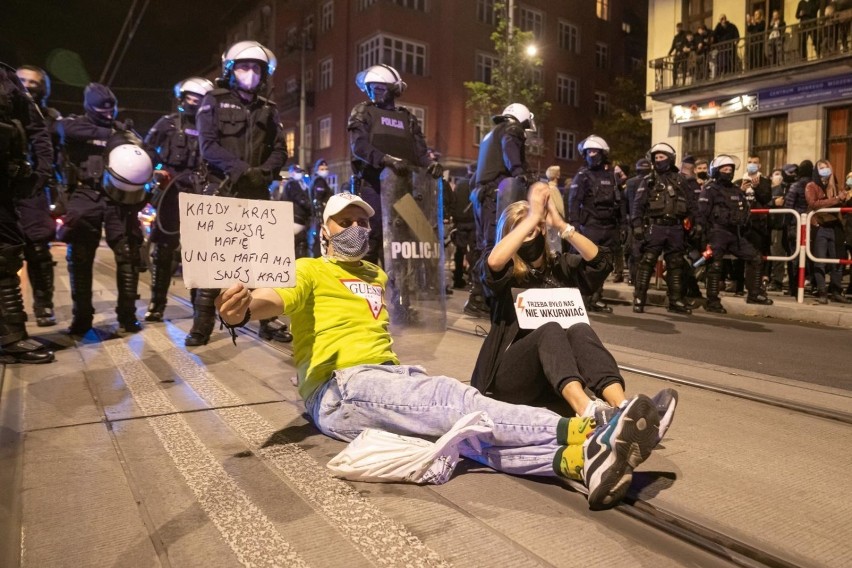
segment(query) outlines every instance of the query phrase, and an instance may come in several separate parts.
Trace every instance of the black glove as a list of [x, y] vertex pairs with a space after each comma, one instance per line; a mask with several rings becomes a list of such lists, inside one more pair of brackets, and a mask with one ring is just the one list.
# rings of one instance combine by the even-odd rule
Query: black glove
[[408, 164], [403, 160], [394, 156], [387, 154], [382, 159], [382, 166], [389, 168], [397, 175], [407, 175], [409, 172]]
[[432, 178], [437, 179], [442, 177], [444, 170], [443, 166], [437, 162], [432, 162], [427, 168], [427, 172]]
[[246, 183], [254, 187], [261, 186], [268, 186], [271, 182], [271, 173], [267, 170], [262, 169], [258, 167], [249, 167], [240, 178], [241, 182], [244, 178]]
[[640, 241], [640, 242], [645, 240], [645, 232], [644, 227], [640, 226], [636, 226], [638, 227], [633, 227], [633, 234], [635, 240]]

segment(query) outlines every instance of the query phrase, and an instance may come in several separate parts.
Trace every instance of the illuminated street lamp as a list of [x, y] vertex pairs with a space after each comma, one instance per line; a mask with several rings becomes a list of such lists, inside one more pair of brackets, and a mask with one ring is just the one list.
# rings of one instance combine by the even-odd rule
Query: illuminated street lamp
[[525, 52], [527, 56], [531, 57], [535, 57], [538, 53], [538, 49], [536, 45], [534, 44], [529, 44], [526, 48]]

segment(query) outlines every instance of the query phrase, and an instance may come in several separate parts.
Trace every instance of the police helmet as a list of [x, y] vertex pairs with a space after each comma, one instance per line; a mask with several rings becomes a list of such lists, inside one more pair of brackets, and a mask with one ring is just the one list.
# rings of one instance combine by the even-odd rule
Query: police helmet
[[222, 56], [222, 74], [224, 78], [229, 77], [233, 70], [234, 64], [239, 61], [254, 61], [260, 63], [263, 73], [263, 77], [262, 81], [273, 74], [277, 66], [277, 60], [272, 51], [255, 41], [241, 41], [234, 44], [225, 51]]
[[395, 97], [401, 96], [407, 88], [407, 84], [402, 80], [398, 71], [389, 65], [379, 64], [370, 67], [360, 72], [356, 76], [356, 86], [363, 92], [369, 96], [368, 85], [371, 83], [380, 83], [388, 85], [391, 94]]
[[524, 105], [520, 103], [513, 103], [504, 108], [501, 114], [501, 117], [510, 117], [516, 120], [523, 125], [525, 129], [532, 132], [536, 132], [536, 126], [534, 120], [534, 114]]
[[213, 83], [208, 79], [200, 77], [191, 77], [177, 83], [174, 87], [174, 94], [176, 99], [181, 100], [186, 93], [190, 93], [198, 96], [202, 98], [209, 92], [214, 89]]
[[108, 141], [105, 154], [105, 165], [103, 177], [103, 187], [109, 198], [118, 203], [132, 205], [142, 203], [146, 198], [146, 193], [153, 176], [154, 166], [149, 156], [143, 149], [141, 140], [127, 132], [118, 132]]
[[84, 108], [88, 117], [100, 125], [109, 126], [118, 114], [117, 99], [111, 90], [105, 85], [98, 83], [89, 83], [84, 90]]
[[582, 154], [589, 149], [598, 149], [604, 154], [608, 154], [610, 148], [604, 139], [596, 135], [591, 135], [578, 144], [578, 151]]
[[672, 146], [664, 142], [654, 144], [646, 154], [646, 158], [653, 163], [655, 154], [662, 153], [668, 157], [672, 165], [676, 163], [676, 151]]
[[738, 169], [740, 164], [740, 159], [735, 156], [725, 154], [721, 154], [712, 160], [709, 166], [709, 176], [717, 180], [720, 169], [725, 166], [732, 166], [734, 170]]

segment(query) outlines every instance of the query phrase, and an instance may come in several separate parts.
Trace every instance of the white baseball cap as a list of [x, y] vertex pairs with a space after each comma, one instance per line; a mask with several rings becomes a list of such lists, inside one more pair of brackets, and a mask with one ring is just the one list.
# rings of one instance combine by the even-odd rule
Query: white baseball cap
[[353, 205], [360, 207], [363, 210], [371, 217], [375, 214], [375, 211], [368, 203], [358, 196], [347, 192], [331, 195], [326, 205], [323, 214], [323, 224], [326, 224], [329, 218], [339, 213], [347, 207]]

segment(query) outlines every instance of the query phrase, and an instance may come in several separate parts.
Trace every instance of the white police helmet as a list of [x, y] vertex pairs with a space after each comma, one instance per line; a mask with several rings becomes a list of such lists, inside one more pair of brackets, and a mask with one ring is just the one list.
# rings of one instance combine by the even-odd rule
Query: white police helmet
[[709, 166], [709, 171], [710, 177], [716, 178], [720, 169], [725, 166], [733, 166], [734, 171], [738, 169], [741, 162], [738, 157], [725, 154], [721, 154], [712, 160]]
[[176, 99], [180, 100], [187, 92], [198, 96], [202, 98], [209, 92], [214, 89], [213, 83], [208, 79], [200, 77], [191, 77], [177, 83], [174, 87], [174, 94]]
[[109, 149], [106, 158], [105, 170], [103, 176], [103, 186], [107, 194], [112, 200], [122, 204], [139, 204], [145, 200], [148, 184], [152, 181], [153, 173], [153, 163], [148, 155], [139, 144], [128, 140]]
[[663, 142], [654, 144], [646, 154], [646, 158], [653, 163], [655, 154], [661, 153], [665, 155], [669, 158], [672, 165], [676, 163], [676, 151], [670, 144]]
[[268, 77], [273, 74], [277, 66], [277, 60], [272, 51], [255, 41], [240, 41], [227, 49], [222, 56], [222, 71], [223, 77], [228, 77], [233, 69], [235, 62], [240, 61], [256, 61], [261, 63], [261, 68], [265, 73], [264, 77]]
[[509, 105], [502, 111], [501, 116], [505, 116], [513, 118], [523, 125], [527, 122], [528, 126], [524, 129], [535, 132], [536, 128], [534, 121], [534, 114], [525, 105], [518, 103], [513, 103]]
[[394, 97], [398, 97], [402, 95], [407, 86], [396, 69], [388, 65], [382, 64], [378, 64], [370, 67], [358, 73], [355, 80], [357, 87], [363, 92], [369, 96], [368, 88], [368, 84], [373, 83], [380, 83], [387, 84]]
[[578, 144], [578, 150], [581, 155], [588, 149], [596, 149], [600, 150], [607, 155], [610, 149], [606, 141], [602, 137], [595, 135], [591, 135]]

